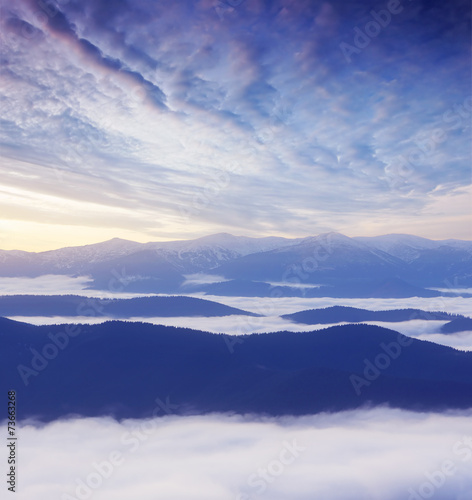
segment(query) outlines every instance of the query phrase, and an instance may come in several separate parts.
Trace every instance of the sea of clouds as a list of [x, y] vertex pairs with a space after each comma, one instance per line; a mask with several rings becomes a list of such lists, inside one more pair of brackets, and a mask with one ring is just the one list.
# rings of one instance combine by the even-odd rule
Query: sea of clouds
[[[206, 295], [202, 293], [190, 293], [186, 295], [207, 299], [255, 313], [271, 316], [287, 314], [306, 309], [327, 307], [335, 305], [341, 305], [376, 310], [380, 310], [400, 308], [417, 308], [429, 311], [444, 311], [461, 314], [470, 315], [472, 299], [458, 296], [425, 298], [420, 297], [400, 298], [337, 298], [325, 297], [315, 298], [293, 297], [230, 297], [211, 295]], [[26, 294], [43, 295], [72, 294], [82, 295], [86, 297], [109, 298], [127, 298], [157, 295], [148, 293], [138, 293], [116, 292], [88, 289], [91, 279], [85, 276], [73, 277], [62, 275], [45, 275], [34, 278], [22, 277], [0, 277], [0, 295]], [[220, 276], [212, 279], [220, 281]], [[444, 291], [453, 293], [453, 289]]]
[[[339, 413], [292, 418], [264, 418], [251, 416], [213, 415], [198, 417], [181, 417], [173, 415], [147, 420], [127, 420], [119, 422], [109, 418], [73, 418], [42, 425], [31, 422], [22, 424], [18, 431], [18, 490], [16, 498], [20, 500], [128, 500], [135, 497], [144, 500], [412, 500], [431, 498], [438, 500], [469, 500], [472, 496], [472, 412], [416, 413], [385, 408], [376, 408]], [[204, 298], [267, 316], [259, 318], [238, 315], [210, 318], [129, 318], [160, 324], [187, 327], [236, 335], [280, 330], [307, 331], [325, 328], [330, 325], [300, 325], [283, 319], [278, 316], [306, 309], [341, 305], [377, 310], [409, 307], [469, 315], [471, 299], [459, 297], [420, 298], [397, 299], [270, 298], [204, 296]], [[73, 293], [96, 297], [110, 297], [107, 293], [84, 289], [88, 279], [51, 276], [34, 279], [0, 278], [0, 294], [25, 293], [49, 294]], [[444, 321], [415, 320], [398, 323], [369, 322], [394, 329], [410, 336], [472, 351], [472, 332], [444, 335], [438, 333]], [[17, 317], [13, 318], [36, 324], [71, 323], [99, 323], [110, 319], [105, 316], [90, 317]], [[123, 298], [136, 294], [123, 294]]]
[[64, 275], [43, 275], [34, 278], [24, 277], [0, 277], [0, 295], [68, 295], [66, 294], [81, 295], [86, 297], [109, 298], [131, 298], [139, 296], [149, 296], [155, 294], [148, 294], [144, 293], [140, 294], [95, 290], [91, 290], [87, 288], [91, 283], [90, 277], [84, 276], [73, 277]]
[[[391, 298], [332, 298], [328, 297], [316, 298], [292, 297], [228, 297], [199, 294], [188, 295], [210, 300], [251, 312], [263, 315], [262, 317], [254, 317], [243, 315], [235, 315], [218, 317], [131, 317], [126, 321], [141, 321], [156, 324], [196, 329], [216, 333], [225, 333], [229, 335], [242, 335], [254, 333], [266, 333], [278, 331], [310, 331], [322, 329], [332, 325], [309, 325], [297, 324], [279, 316], [307, 309], [321, 308], [339, 305], [375, 310], [414, 308], [422, 309], [426, 311], [442, 311], [470, 316], [472, 299], [461, 297], [443, 297], [425, 298], [415, 297], [399, 299]], [[77, 294], [93, 298], [130, 298], [138, 296], [150, 296], [155, 294], [114, 293], [87, 289], [89, 278], [49, 275], [36, 278], [0, 278], [0, 295], [19, 294]], [[440, 328], [447, 322], [416, 319], [410, 321], [393, 323], [381, 322], [365, 322], [394, 330], [417, 339], [429, 341], [463, 350], [472, 350], [472, 331], [444, 335], [440, 333]], [[103, 315], [70, 317], [64, 316], [45, 317], [41, 316], [11, 316], [10, 319], [40, 325], [73, 323], [96, 324], [115, 319], [106, 315], [106, 306]]]
[[[217, 333], [224, 333], [228, 335], [245, 335], [255, 333], [269, 333], [279, 331], [313, 331], [325, 329], [335, 324], [323, 324], [311, 325], [299, 324], [277, 317], [267, 317], [257, 318], [240, 315], [232, 315], [221, 317], [133, 317], [123, 320], [131, 322], [137, 321], [151, 323], [157, 325], [173, 326]], [[447, 321], [411, 320], [412, 321], [390, 323], [390, 322], [367, 321], [362, 323], [375, 325], [391, 329], [413, 338], [424, 340], [466, 351], [472, 351], [472, 331], [468, 331], [451, 334], [439, 334], [440, 328]], [[75, 317], [59, 316], [48, 317], [38, 316], [9, 316], [12, 320], [38, 325], [67, 324], [97, 324], [116, 319], [106, 316], [79, 316]], [[342, 325], [347, 323], [340, 323], [336, 325]]]
[[25, 423], [18, 429], [19, 443], [18, 491], [16, 497], [20, 500], [128, 500], [133, 498], [143, 500], [407, 500], [430, 498], [437, 500], [467, 500], [472, 498], [472, 410], [445, 414], [412, 412], [382, 408], [301, 417], [268, 418], [214, 414], [207, 416], [184, 417], [169, 415], [148, 420], [126, 420], [118, 422], [110, 418], [90, 418], [55, 421], [46, 425]]

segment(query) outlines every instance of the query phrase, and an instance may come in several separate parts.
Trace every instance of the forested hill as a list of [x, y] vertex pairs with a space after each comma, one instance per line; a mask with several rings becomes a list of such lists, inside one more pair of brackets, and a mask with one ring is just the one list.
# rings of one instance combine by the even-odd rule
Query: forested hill
[[193, 297], [179, 296], [162, 296], [140, 297], [128, 299], [107, 299], [91, 298], [74, 295], [43, 296], [39, 295], [12, 295], [10, 296], [0, 296], [0, 316], [100, 316], [105, 316], [115, 318], [146, 317], [218, 316], [239, 315], [257, 316], [258, 315], [212, 301]]
[[330, 324], [344, 322], [357, 322], [372, 321], [395, 322], [409, 321], [417, 319], [426, 320], [443, 320], [450, 321], [464, 317], [443, 312], [434, 312], [417, 309], [401, 309], [374, 311], [358, 308], [342, 306], [332, 306], [327, 308], [307, 310], [281, 316], [284, 318], [298, 323], [309, 324]]
[[353, 409], [366, 405], [383, 405], [421, 411], [472, 407], [472, 353], [406, 337], [392, 330], [362, 324], [338, 326], [315, 332], [282, 332], [235, 337], [179, 328], [116, 321], [95, 325], [59, 325], [38, 327], [0, 319], [0, 388], [3, 393], [14, 388], [18, 393], [19, 418], [35, 417], [46, 421], [73, 414], [86, 416], [109, 415], [119, 418], [148, 416], [166, 413], [156, 408], [156, 401], [172, 403], [171, 413], [202, 414], [213, 412], [255, 413], [269, 415], [296, 415]]

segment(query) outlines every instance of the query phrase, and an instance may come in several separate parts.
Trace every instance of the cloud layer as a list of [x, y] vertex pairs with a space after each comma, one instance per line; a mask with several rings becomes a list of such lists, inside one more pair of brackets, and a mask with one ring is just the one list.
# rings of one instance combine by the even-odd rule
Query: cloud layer
[[472, 437], [470, 433], [470, 412], [451, 414], [419, 414], [379, 408], [370, 410], [298, 418], [270, 419], [216, 415], [204, 417], [165, 417], [147, 421], [133, 420], [118, 422], [106, 418], [59, 421], [44, 426], [24, 425], [19, 429], [21, 442], [20, 483], [18, 498], [41, 500], [83, 498], [102, 500], [138, 498], [145, 500], [164, 498], [168, 500], [287, 500], [311, 500], [316, 497], [331, 500], [404, 500], [415, 493], [443, 500], [450, 498], [466, 500], [472, 492]]
[[[255, 234], [305, 235], [334, 229], [351, 234], [373, 234], [385, 226], [435, 237], [467, 237], [464, 210], [470, 197], [470, 153], [472, 100], [470, 94], [470, 6], [466, 0], [401, 2], [380, 31], [348, 61], [341, 48], [343, 43], [357, 48], [355, 35], [385, 11], [385, 2], [304, 1], [180, 2], [107, 0], [61, 1], [56, 4], [25, 0], [12, 3], [1, 0], [3, 100], [1, 153], [8, 159], [1, 168], [2, 247], [50, 248], [66, 236], [77, 242], [117, 235], [143, 240], [199, 235], [224, 229]], [[35, 235], [35, 242], [21, 236], [25, 231]]]
[[[379, 299], [375, 298], [361, 299], [332, 298], [328, 297], [314, 298], [281, 297], [277, 298], [212, 296], [200, 294], [190, 294], [195, 296], [261, 315], [262, 317], [235, 315], [220, 317], [140, 317], [128, 318], [129, 321], [139, 321], [170, 326], [175, 326], [231, 335], [240, 335], [280, 331], [311, 331], [325, 328], [331, 325], [307, 325], [294, 323], [279, 316], [304, 310], [328, 307], [338, 305], [374, 310], [381, 310], [415, 308], [427, 311], [444, 311], [449, 313], [470, 316], [470, 299], [461, 297], [448, 297], [392, 299]], [[89, 281], [86, 277], [71, 277], [51, 275], [34, 278], [0, 278], [0, 295], [27, 294], [52, 295], [61, 294], [75, 294], [93, 298], [131, 298], [147, 294], [115, 293], [84, 289]], [[413, 320], [412, 321], [392, 323], [376, 322], [366, 322], [395, 330], [405, 335], [464, 350], [472, 350], [472, 332], [465, 332], [443, 335], [438, 332], [445, 321]], [[42, 317], [22, 316], [10, 317], [14, 320], [39, 325], [74, 323], [94, 324], [104, 322], [113, 318], [106, 317], [106, 308], [102, 315], [69, 317]]]

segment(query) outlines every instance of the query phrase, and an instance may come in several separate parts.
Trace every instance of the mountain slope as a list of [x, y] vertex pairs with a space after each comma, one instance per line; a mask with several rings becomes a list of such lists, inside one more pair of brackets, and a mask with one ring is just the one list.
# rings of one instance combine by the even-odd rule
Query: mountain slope
[[453, 240], [430, 240], [411, 235], [399, 234], [390, 234], [376, 237], [358, 237], [354, 239], [374, 249], [381, 250], [409, 264], [410, 280], [415, 284], [422, 286], [437, 286], [441, 281], [443, 287], [466, 287], [472, 285], [472, 241]]
[[325, 324], [345, 322], [355, 322], [372, 321], [395, 322], [409, 321], [414, 319], [431, 320], [457, 320], [460, 316], [442, 312], [433, 312], [416, 309], [402, 309], [375, 311], [343, 306], [333, 306], [328, 308], [307, 310], [285, 315], [281, 318], [304, 324]]
[[460, 317], [462, 318], [457, 318], [442, 326], [441, 333], [454, 333], [466, 331], [472, 331], [472, 318], [466, 317]]
[[163, 297], [141, 297], [129, 299], [106, 299], [90, 298], [73, 295], [51, 296], [29, 295], [16, 295], [12, 296], [0, 296], [0, 316], [90, 316], [105, 316], [115, 318], [144, 317], [168, 317], [207, 316], [205, 317], [236, 315], [257, 316], [259, 315], [211, 301], [192, 297], [177, 296]]
[[0, 356], [0, 391], [16, 388], [21, 406], [21, 418], [32, 416], [45, 420], [71, 415], [112, 415], [119, 418], [152, 416], [157, 399], [178, 405], [173, 411], [184, 414], [201, 414], [212, 412], [258, 413], [271, 415], [308, 414], [357, 408], [366, 404], [385, 405], [416, 410], [437, 410], [472, 407], [472, 354], [430, 343], [407, 338], [391, 330], [365, 325], [336, 326], [322, 331], [302, 333], [283, 332], [247, 336], [238, 339], [191, 330], [136, 323], [109, 322], [101, 325], [89, 325], [35, 327], [0, 320], [2, 350]]
[[406, 262], [410, 262], [414, 260], [420, 255], [421, 251], [428, 249], [433, 249], [438, 247], [437, 242], [432, 240], [412, 235], [402, 234], [390, 234], [386, 235], [371, 237], [354, 237], [353, 239], [373, 248], [383, 251]]
[[263, 281], [322, 284], [341, 283], [347, 279], [356, 280], [364, 280], [368, 277], [375, 276], [378, 280], [406, 273], [406, 266], [404, 262], [386, 253], [376, 249], [372, 249], [364, 244], [337, 233], [327, 233], [314, 237], [306, 238], [300, 243], [271, 251], [249, 255], [224, 264], [212, 271], [229, 279], [249, 279]]
[[[97, 244], [64, 248], [44, 252], [0, 251], [0, 276], [35, 276], [50, 274], [86, 275], [95, 272], [99, 268], [109, 267], [116, 261], [123, 260], [131, 262], [139, 259], [143, 251], [148, 257], [148, 262], [154, 260], [158, 263], [165, 263], [176, 272], [183, 273], [191, 273], [209, 269], [227, 261], [256, 252], [266, 251], [292, 244], [302, 240], [277, 237], [252, 238], [221, 233], [192, 240], [185, 240], [162, 242], [152, 242], [144, 244], [117, 238]], [[135, 255], [133, 259], [126, 258]]]
[[[455, 240], [435, 241], [408, 235], [390, 235], [368, 238], [350, 238], [337, 233], [328, 233], [301, 239], [289, 239], [276, 237], [252, 238], [223, 233], [193, 240], [149, 243], [143, 244], [117, 239], [97, 244], [37, 253], [14, 251], [0, 251], [0, 276], [18, 277], [25, 276], [34, 277], [46, 274], [84, 275], [92, 277], [94, 289], [108, 289], [119, 278], [121, 285], [125, 280], [128, 291], [177, 293], [186, 292], [181, 287], [189, 274], [207, 273], [224, 276], [228, 280], [271, 282], [294, 284], [295, 283], [336, 286], [336, 296], [348, 296], [353, 289], [377, 289], [383, 282], [402, 283], [399, 288], [414, 287], [419, 291], [393, 290], [391, 296], [436, 295], [421, 289], [430, 287], [443, 288], [464, 288], [472, 286], [472, 242]], [[228, 295], [235, 294], [229, 283], [222, 287]], [[299, 292], [287, 291], [296, 296]], [[374, 292], [365, 292], [370, 296]], [[204, 284], [199, 291], [204, 291]]]

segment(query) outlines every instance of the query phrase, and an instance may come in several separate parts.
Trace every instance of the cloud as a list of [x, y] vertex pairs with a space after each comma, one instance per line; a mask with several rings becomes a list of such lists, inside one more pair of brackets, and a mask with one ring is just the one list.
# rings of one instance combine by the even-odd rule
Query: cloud
[[[461, 297], [444, 297], [422, 298], [418, 297], [402, 298], [333, 298], [327, 297], [311, 298], [289, 297], [267, 298], [255, 297], [231, 297], [204, 295], [206, 299], [215, 301], [250, 312], [261, 314], [281, 315], [288, 314], [308, 309], [322, 308], [337, 305], [375, 310], [414, 308], [430, 311], [444, 311], [454, 314], [470, 315], [470, 299]], [[202, 293], [193, 295], [203, 297]]]
[[378, 408], [335, 414], [326, 414], [297, 418], [270, 419], [247, 416], [213, 415], [202, 417], [175, 417], [171, 415], [151, 420], [126, 420], [119, 423], [107, 418], [63, 420], [40, 426], [24, 423], [19, 430], [22, 445], [18, 498], [43, 500], [79, 498], [96, 498], [100, 500], [133, 498], [154, 499], [158, 496], [171, 500], [238, 500], [269, 499], [274, 500], [323, 498], [327, 500], [405, 500], [413, 493], [434, 493], [437, 499], [453, 498], [465, 500], [472, 491], [472, 445], [470, 433], [471, 411], [440, 414], [410, 412]]
[[44, 275], [36, 278], [27, 278], [17, 277], [13, 278], [7, 277], [0, 277], [0, 283], [1, 295], [13, 295], [17, 294], [38, 295], [73, 294], [80, 293], [90, 282], [89, 277], [74, 277], [59, 275]]
[[107, 298], [131, 298], [141, 296], [150, 296], [156, 294], [136, 294], [117, 291], [116, 292], [93, 290], [87, 288], [90, 284], [90, 277], [86, 276], [82, 276], [74, 277], [62, 275], [43, 275], [34, 278], [18, 277], [0, 277], [0, 295], [65, 295], [70, 294], [88, 297]]
[[[254, 317], [242, 315], [232, 315], [223, 317], [131, 317], [120, 321], [140, 322], [185, 328], [214, 333], [223, 333], [227, 335], [249, 335], [253, 333], [270, 333], [280, 331], [298, 332], [303, 331], [308, 332], [325, 329], [335, 324], [325, 324], [307, 325], [295, 323], [276, 316], [260, 317]], [[440, 328], [446, 321], [413, 320], [411, 321], [394, 323], [370, 321], [362, 322], [366, 324], [371, 324], [397, 331], [407, 336], [466, 351], [472, 351], [472, 332], [463, 332], [451, 334], [440, 334]], [[8, 318], [17, 321], [36, 325], [85, 324], [98, 324], [116, 319], [105, 315], [98, 316], [8, 316]], [[335, 325], [347, 324], [343, 322]]]
[[[453, 314], [470, 315], [470, 299], [461, 297], [410, 298], [404, 299], [341, 299], [325, 297], [319, 298], [281, 297], [277, 298], [212, 296], [199, 293], [188, 295], [207, 299], [236, 308], [262, 315], [258, 317], [235, 315], [219, 317], [130, 317], [126, 321], [140, 321], [155, 324], [180, 327], [231, 335], [244, 335], [254, 333], [268, 333], [278, 331], [312, 331], [326, 328], [331, 325], [307, 325], [295, 323], [281, 318], [280, 316], [308, 309], [321, 308], [339, 305], [375, 310], [414, 308], [430, 311], [444, 311]], [[112, 298], [131, 298], [141, 296], [151, 296], [156, 294], [113, 293], [86, 289], [89, 281], [87, 277], [72, 277], [50, 275], [33, 278], [0, 278], [1, 295], [22, 294], [39, 294], [43, 295], [74, 294], [87, 297]], [[468, 332], [444, 335], [440, 333], [440, 328], [447, 321], [412, 320], [394, 323], [370, 321], [365, 323], [392, 329], [408, 336], [464, 350], [472, 350], [472, 335]], [[103, 316], [79, 316], [75, 317], [57, 316], [52, 317], [32, 316], [13, 316], [9, 319], [38, 325], [63, 324], [69, 323], [80, 324], [97, 324], [113, 319], [106, 315], [106, 308]], [[187, 276], [189, 283], [206, 283], [220, 278], [199, 273]]]
[[414, 336], [420, 340], [425, 340], [439, 344], [452, 347], [456, 349], [467, 351], [472, 351], [472, 331], [465, 331], [458, 333], [452, 334], [430, 333], [423, 333], [409, 336]]
[[199, 285], [206, 284], [218, 283], [226, 281], [230, 281], [221, 276], [219, 276], [202, 273], [197, 273], [195, 274], [185, 275], [186, 280], [183, 284], [183, 286]]
[[[292, 297], [246, 297], [209, 295], [202, 293], [191, 293], [186, 296], [202, 298], [258, 314], [275, 317], [308, 309], [313, 309], [341, 305], [372, 310], [381, 310], [414, 308], [429, 311], [443, 311], [453, 314], [470, 315], [470, 299], [462, 297], [441, 297], [423, 298], [419, 297], [399, 298], [340, 298], [322, 297], [314, 298]], [[154, 294], [115, 292], [88, 289], [89, 278], [85, 276], [79, 277], [73, 277], [54, 275], [45, 275], [34, 278], [0, 277], [0, 295], [13, 294], [34, 294], [53, 295], [60, 293], [78, 294], [87, 297], [100, 297], [110, 298], [114, 297], [129, 298], [138, 296], [161, 295]], [[201, 274], [188, 275], [187, 278], [207, 283], [211, 279], [220, 279], [218, 277]], [[453, 294], [454, 289], [443, 289]]]
[[[386, 8], [378, 2], [243, 2], [233, 6], [227, 2], [72, 1], [49, 4], [23, 0], [12, 4], [2, 0], [2, 60], [5, 90], [2, 148], [6, 160], [1, 169], [2, 189], [10, 194], [1, 207], [6, 219], [34, 223], [39, 237], [46, 231], [59, 242], [61, 226], [112, 227], [117, 234], [135, 229], [141, 238], [194, 236], [223, 229], [259, 234], [311, 234], [329, 229], [366, 231], [374, 225], [401, 224], [406, 217], [427, 235], [444, 219], [455, 214], [444, 201], [432, 217], [427, 211], [441, 184], [443, 200], [470, 184], [470, 76], [467, 2], [405, 2], [403, 10], [348, 64], [339, 47], [342, 40], [353, 44], [354, 30], [372, 20], [371, 11]], [[465, 221], [457, 219], [454, 231], [465, 234]], [[11, 190], [21, 187], [22, 191], [11, 198]], [[448, 226], [445, 221], [440, 230], [447, 236]], [[239, 166], [226, 177], [230, 164]]]

